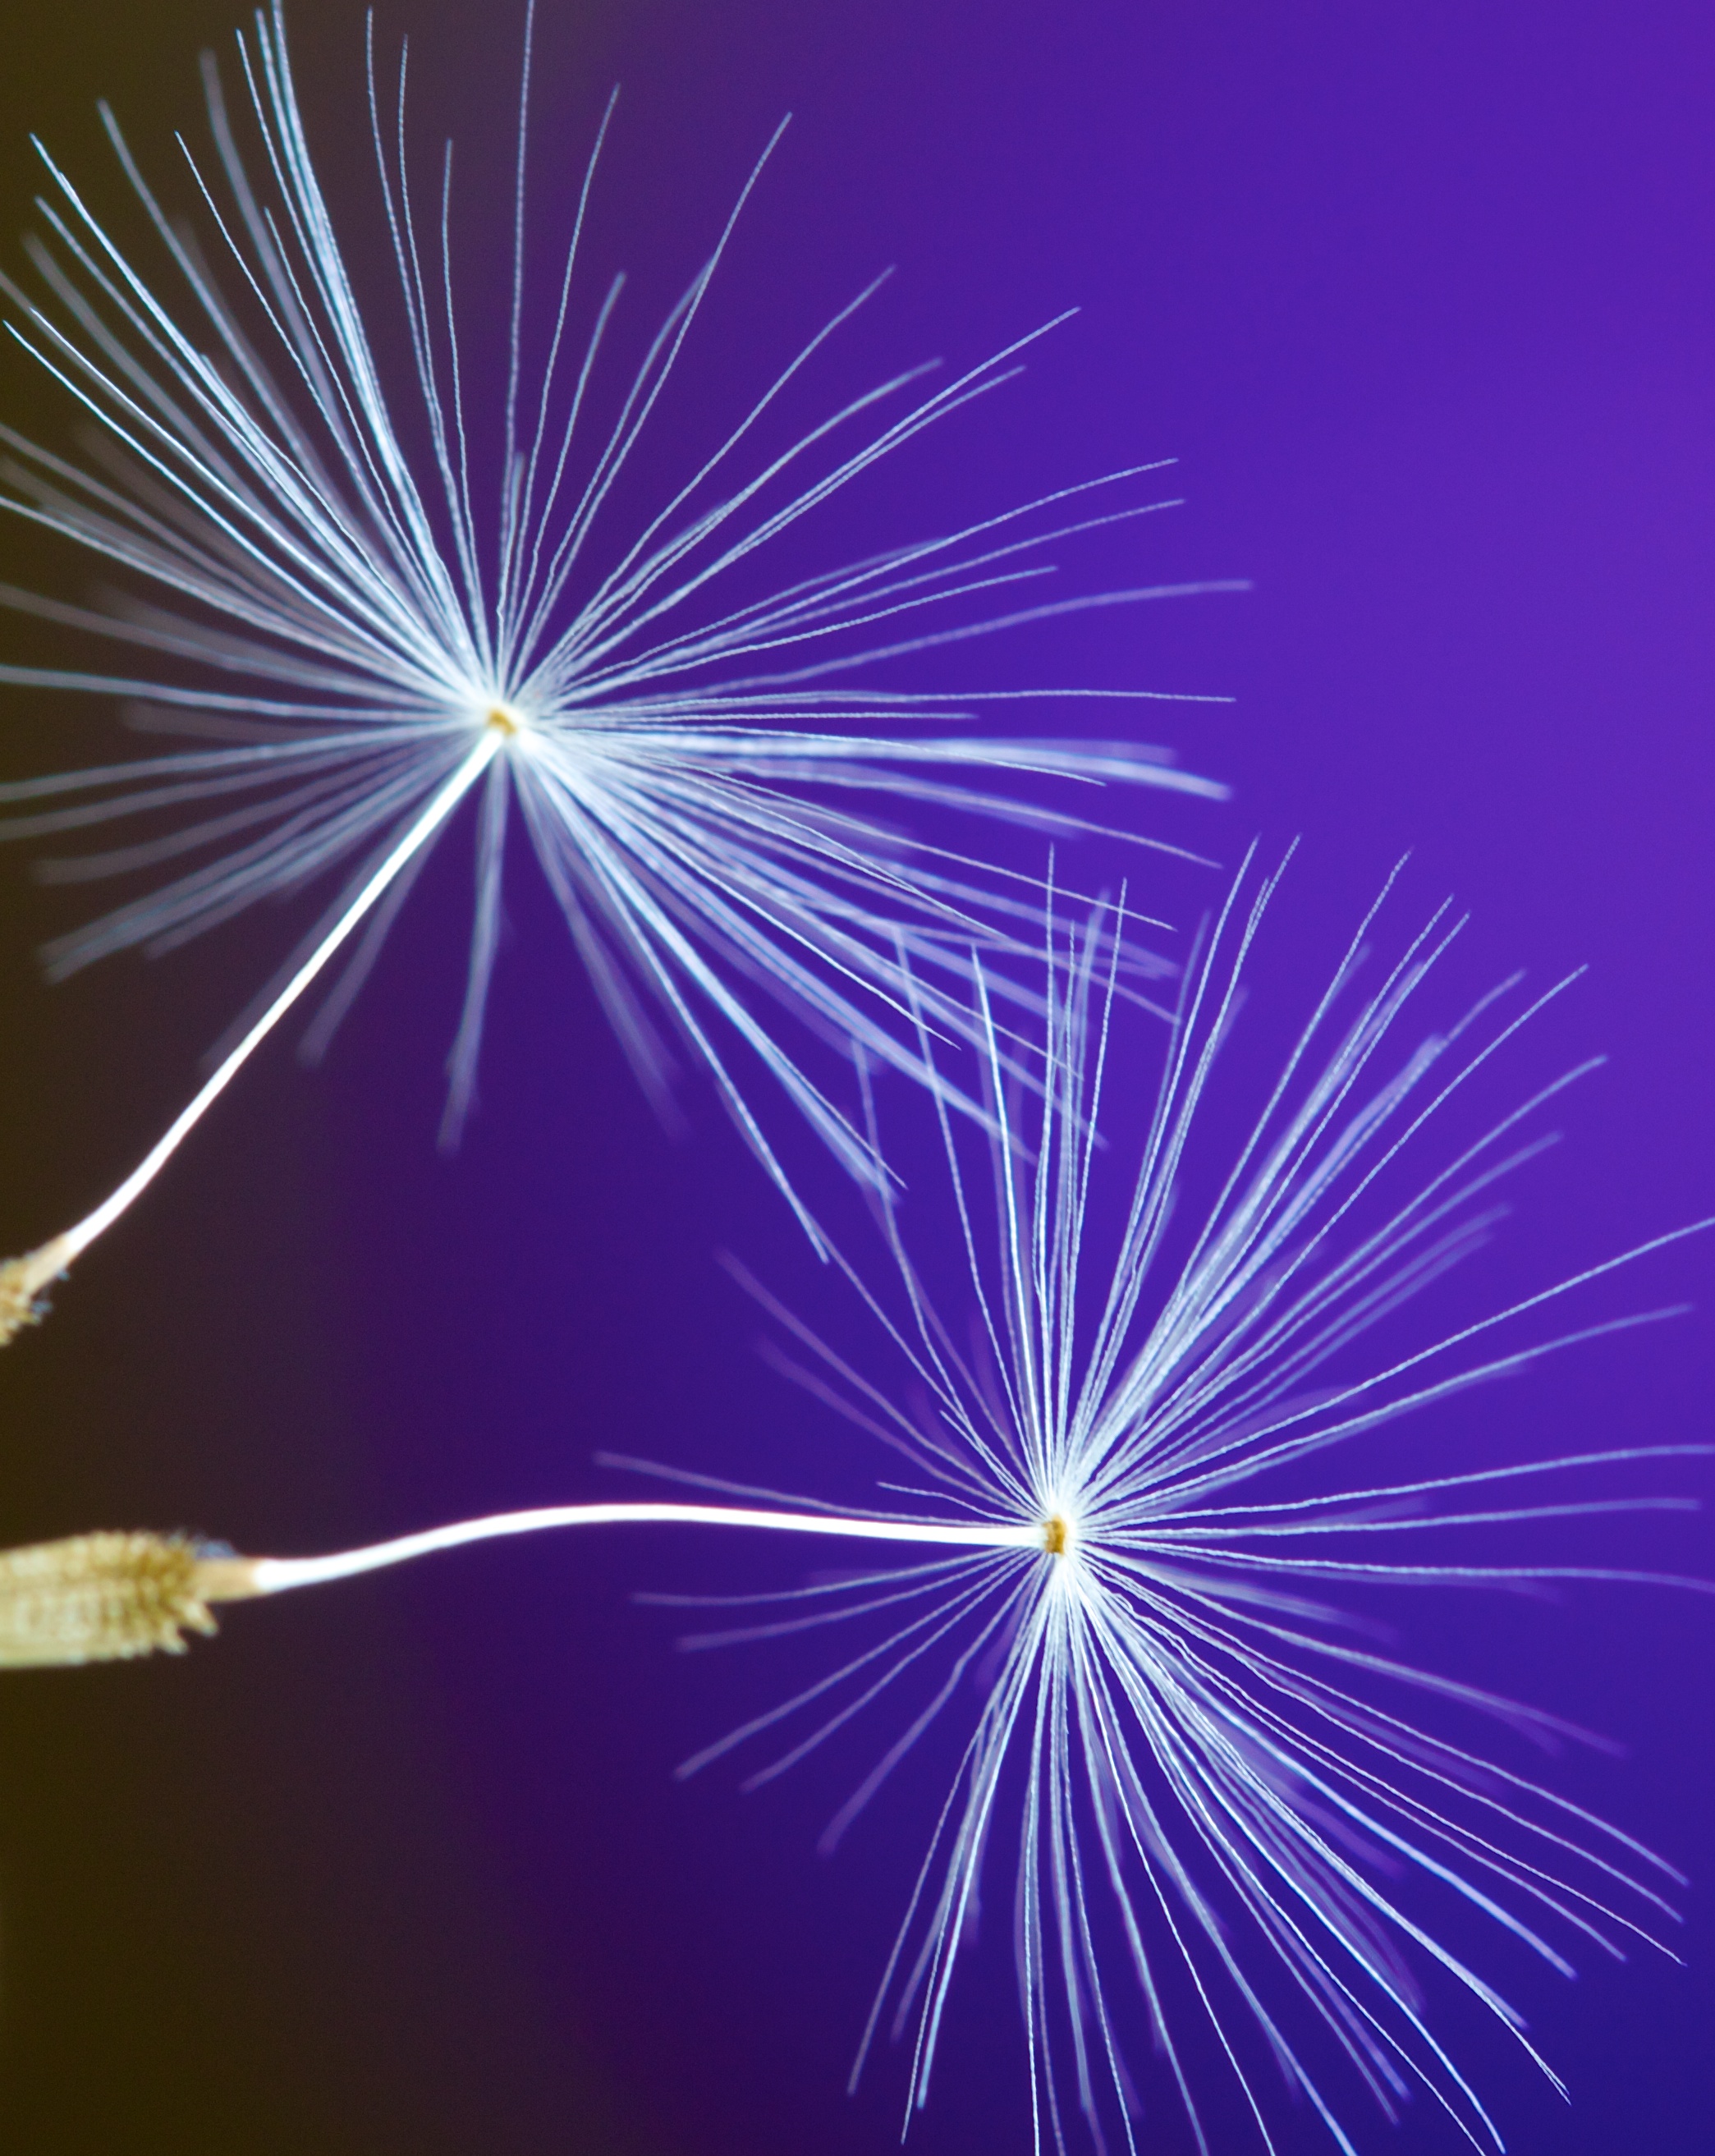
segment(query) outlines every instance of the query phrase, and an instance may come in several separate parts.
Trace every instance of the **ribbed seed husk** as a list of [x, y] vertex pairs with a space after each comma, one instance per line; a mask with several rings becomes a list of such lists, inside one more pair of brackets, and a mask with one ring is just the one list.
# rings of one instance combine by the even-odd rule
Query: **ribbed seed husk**
[[44, 1666], [132, 1658], [158, 1650], [183, 1652], [185, 1631], [212, 1634], [217, 1628], [207, 1606], [198, 1547], [187, 1537], [143, 1532], [100, 1532], [0, 1553], [0, 1666]]
[[42, 1309], [30, 1282], [28, 1258], [18, 1256], [0, 1264], [0, 1347], [8, 1343], [21, 1331], [39, 1322]]

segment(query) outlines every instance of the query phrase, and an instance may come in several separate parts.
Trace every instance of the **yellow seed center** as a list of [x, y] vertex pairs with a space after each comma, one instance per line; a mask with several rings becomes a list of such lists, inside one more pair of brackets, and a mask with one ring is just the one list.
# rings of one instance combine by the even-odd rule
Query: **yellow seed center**
[[1043, 1536], [1044, 1548], [1047, 1553], [1058, 1557], [1066, 1555], [1071, 1538], [1071, 1525], [1062, 1515], [1055, 1513], [1044, 1523]]
[[516, 736], [521, 732], [521, 721], [518, 716], [503, 706], [496, 705], [489, 708], [485, 725], [507, 737]]

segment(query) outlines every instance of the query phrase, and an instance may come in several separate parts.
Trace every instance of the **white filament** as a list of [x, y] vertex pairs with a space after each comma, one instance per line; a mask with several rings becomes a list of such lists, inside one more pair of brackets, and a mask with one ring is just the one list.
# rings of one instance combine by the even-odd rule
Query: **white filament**
[[306, 990], [391, 886], [428, 844], [490, 763], [507, 737], [508, 729], [486, 725], [468, 756], [368, 877], [303, 964], [212, 1073], [204, 1084], [131, 1173], [81, 1222], [57, 1240], [53, 1248], [63, 1270], [119, 1218], [150, 1184], [249, 1058]]
[[485, 1516], [321, 1558], [264, 1558], [254, 1561], [254, 1591], [264, 1594], [354, 1576], [471, 1543], [554, 1529], [631, 1523], [698, 1524], [879, 1541], [992, 1549], [1045, 1550], [1044, 1525], [1035, 1522], [1002, 1524], [920, 1522], [672, 1502], [639, 1502], [541, 1507]]

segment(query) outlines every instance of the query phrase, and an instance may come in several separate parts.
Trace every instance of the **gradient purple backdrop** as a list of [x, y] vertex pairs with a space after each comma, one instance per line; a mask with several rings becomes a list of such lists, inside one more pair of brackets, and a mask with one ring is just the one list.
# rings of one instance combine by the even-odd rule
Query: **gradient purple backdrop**
[[[634, 324], [671, 296], [783, 110], [795, 116], [689, 356], [648, 470], [666, 482], [752, 385], [874, 270], [900, 270], [825, 377], [843, 390], [901, 360], [968, 362], [1073, 302], [1026, 377], [853, 502], [840, 552], [1109, 465], [1175, 454], [1186, 507], [1107, 543], [1081, 565], [1107, 582], [1245, 575], [1254, 593], [1072, 622], [988, 656], [1021, 680], [1097, 680], [1232, 694], [1232, 706], [1151, 708], [1139, 723], [1230, 783], [1234, 804], [1126, 812], [1231, 863], [1256, 832], [1306, 844], [1276, 919], [1271, 1006], [1281, 1023], [1308, 1001], [1342, 932], [1405, 848], [1405, 911], [1453, 892], [1474, 914], [1458, 981], [1589, 978], [1543, 1023], [1533, 1071], [1612, 1053], [1561, 1116], [1569, 1140], [1516, 1193], [1519, 1214], [1464, 1293], [1495, 1302], [1709, 1208], [1715, 218], [1707, 14], [1594, 4], [1418, 9], [668, 3], [544, 10], [536, 111], [545, 161], [578, 163], [613, 81], [624, 87], [597, 247], [637, 271]], [[831, 1863], [813, 1844], [881, 1738], [747, 1797], [721, 1769], [674, 1785], [669, 1769], [784, 1687], [761, 1658], [684, 1658], [631, 1591], [695, 1580], [732, 1592], [804, 1568], [735, 1543], [630, 1535], [479, 1553], [270, 1609], [243, 1613], [186, 1665], [29, 1681], [0, 1697], [1, 2114], [24, 2146], [480, 2152], [861, 2153], [893, 2145], [904, 2073], [885, 2053], [855, 2100], [841, 2093], [851, 2052], [942, 1787], [939, 1753], [901, 1782]], [[208, 1528], [249, 1548], [321, 1548], [466, 1512], [608, 1492], [598, 1449], [817, 1486], [862, 1462], [809, 1403], [760, 1365], [753, 1314], [711, 1261], [725, 1247], [837, 1310], [783, 1209], [694, 1080], [691, 1137], [662, 1136], [632, 1085], [530, 862], [513, 869], [480, 1107], [461, 1157], [436, 1158], [441, 1064], [457, 1015], [470, 883], [468, 845], [447, 845], [321, 1074], [279, 1047], [4, 1368], [21, 1455], [6, 1539], [131, 1520]], [[1587, 1591], [1523, 1614], [1428, 1602], [1408, 1639], [1439, 1666], [1474, 1669], [1628, 1747], [1620, 1762], [1569, 1755], [1560, 1782], [1693, 1873], [1687, 1966], [1527, 1974], [1510, 1984], [1573, 2087], [1569, 2110], [1465, 2018], [1511, 2148], [1522, 2156], [1696, 2156], [1715, 2143], [1715, 1840], [1707, 1609], [1666, 1595]], [[4, 1101], [12, 1246], [98, 1193], [151, 1133], [293, 925], [270, 920], [156, 968], [100, 972], [52, 996], [28, 983], [30, 942], [65, 916], [10, 868], [6, 993], [18, 1045]], [[1450, 1443], [1572, 1448], [1707, 1435], [1707, 1315], [1612, 1341], [1447, 1413]], [[18, 223], [28, 184], [14, 141], [24, 123], [69, 139], [80, 177], [105, 168], [83, 114], [110, 94], [154, 170], [193, 120], [194, 54], [227, 20], [209, 0], [113, 24], [110, 43], [44, 19], [43, 112], [9, 89], [5, 172]], [[460, 137], [460, 230], [498, 331], [517, 10], [388, 5], [379, 36], [412, 36], [421, 137]], [[919, 2153], [1029, 2146], [1009, 1924], [996, 1921], [958, 1990]], [[290, 24], [313, 144], [336, 208], [371, 230], [360, 10], [305, 0]], [[1604, 1312], [1684, 1296], [1715, 1305], [1695, 1246], [1602, 1291]], [[63, 716], [11, 694], [8, 769], [64, 753]], [[1353, 2114], [1365, 2148], [1447, 2145], [1425, 2105], [1398, 2132]], [[1188, 2146], [1168, 2088], [1145, 2073], [1152, 2148]], [[1218, 887], [1163, 871], [1163, 906], [1188, 924]], [[1283, 2147], [1322, 2146], [1309, 2118], [1287, 2122]], [[1122, 864], [1092, 846], [1076, 862], [1093, 882]]]

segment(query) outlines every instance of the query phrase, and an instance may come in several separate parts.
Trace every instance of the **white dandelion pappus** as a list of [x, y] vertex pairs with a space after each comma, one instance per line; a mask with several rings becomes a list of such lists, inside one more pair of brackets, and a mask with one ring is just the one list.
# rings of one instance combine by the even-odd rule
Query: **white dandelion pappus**
[[[142, 838], [49, 870], [61, 882], [169, 870], [171, 878], [48, 948], [55, 976], [132, 945], [157, 952], [345, 867], [349, 880], [237, 1044], [141, 1167], [88, 1221], [7, 1270], [13, 1324], [41, 1286], [126, 1209], [255, 1047], [341, 950], [351, 965], [311, 1037], [323, 1040], [355, 991], [425, 856], [467, 796], [477, 801], [475, 916], [464, 1009], [449, 1060], [449, 1137], [468, 1110], [501, 920], [502, 863], [514, 805], [621, 1043], [659, 1101], [667, 1060], [651, 1004], [706, 1068], [747, 1141], [797, 1205], [718, 1029], [777, 1081], [851, 1172], [881, 1173], [865, 1143], [765, 1015], [778, 1002], [820, 1038], [937, 1083], [917, 1049], [904, 991], [908, 970], [936, 1027], [968, 1024], [957, 979], [973, 939], [994, 962], [1040, 910], [1030, 885], [885, 820], [899, 804], [1075, 829], [1081, 819], [978, 783], [1050, 777], [1219, 793], [1150, 750], [926, 732], [923, 721], [1035, 692], [922, 693], [849, 684], [857, 670], [1055, 614], [1213, 586], [1162, 587], [1036, 600], [1050, 544], [1149, 513], [1135, 466], [747, 598], [731, 579], [892, 454], [1008, 380], [1040, 330], [932, 391], [909, 368], [764, 445], [798, 379], [876, 287], [863, 291], [796, 352], [700, 465], [643, 522], [616, 529], [614, 495], [683, 357], [763, 154], [704, 264], [598, 421], [603, 357], [620, 295], [616, 280], [577, 332], [580, 254], [607, 119], [591, 151], [538, 340], [527, 334], [526, 182], [531, 18], [526, 20], [497, 485], [482, 484], [483, 435], [454, 306], [449, 148], [432, 217], [413, 194], [404, 145], [405, 73], [386, 112], [370, 63], [371, 128], [414, 374], [409, 408], [390, 399], [308, 146], [277, 5], [238, 41], [256, 146], [243, 150], [212, 59], [204, 62], [213, 166], [185, 149], [210, 245], [169, 217], [105, 105], [107, 133], [186, 305], [163, 298], [55, 163], [30, 254], [47, 294], [39, 303], [7, 279], [13, 336], [94, 422], [105, 470], [74, 464], [5, 429], [4, 506], [162, 594], [96, 611], [7, 589], [6, 603], [171, 663], [140, 675], [9, 665], [0, 680], [136, 700], [141, 723], [203, 745], [4, 786], [13, 838], [145, 819]], [[1088, 688], [1053, 693], [1130, 700], [1147, 692]]]
[[[1550, 1353], [1672, 1312], [1593, 1318], [1550, 1338], [1528, 1323], [1567, 1295], [1695, 1229], [1664, 1235], [1392, 1357], [1353, 1358], [1364, 1336], [1485, 1240], [1497, 1183], [1549, 1142], [1522, 1126], [1584, 1069], [1554, 1080], [1428, 1168], [1420, 1158], [1454, 1102], [1559, 988], [1507, 1016], [1502, 988], [1405, 1051], [1397, 1037], [1459, 925], [1440, 911], [1349, 1012], [1372, 912], [1293, 1047], [1205, 1214], [1178, 1224], [1170, 1216], [1273, 881], [1247, 900], [1240, 879], [1186, 984], [1133, 1182], [1116, 1190], [1112, 1261], [1094, 1254], [1125, 1136], [1111, 968], [1089, 926], [1051, 955], [1045, 1090], [1022, 1096], [990, 1030], [992, 1228], [963, 1154], [978, 1133], [937, 1111], [976, 1312], [968, 1352], [906, 1246], [891, 1197], [876, 1202], [900, 1288], [896, 1306], [839, 1260], [905, 1364], [903, 1389], [859, 1368], [745, 1277], [811, 1358], [793, 1374], [914, 1465], [911, 1486], [887, 1485], [923, 1532], [993, 1543], [758, 1599], [774, 1605], [701, 1646], [838, 1629], [865, 1636], [834, 1670], [687, 1762], [684, 1773], [771, 1734], [797, 1732], [747, 1787], [772, 1779], [870, 1707], [891, 1702], [906, 1726], [828, 1829], [831, 1845], [931, 1727], [987, 1681], [881, 1987], [853, 2081], [887, 2016], [912, 2045], [908, 2111], [927, 2100], [959, 1947], [973, 1922], [981, 1874], [1017, 1830], [1015, 1933], [1038, 2147], [1066, 2148], [1073, 2103], [1101, 2143], [1140, 2148], [1128, 2056], [1144, 2032], [1165, 2059], [1200, 2148], [1281, 2148], [1259, 2068], [1270, 2065], [1350, 2156], [1344, 2109], [1361, 2085], [1390, 2117], [1415, 2087], [1430, 2094], [1462, 2143], [1499, 2151], [1501, 2132], [1436, 2029], [1426, 1976], [1494, 2014], [1558, 2089], [1516, 2009], [1446, 1940], [1445, 1917], [1479, 1916], [1566, 1974], [1570, 1943], [1619, 1955], [1631, 1939], [1661, 1946], [1671, 1868], [1619, 1830], [1438, 1722], [1473, 1710], [1537, 1739], [1579, 1734], [1553, 1717], [1395, 1658], [1361, 1614], [1325, 1606], [1319, 1590], [1495, 1587], [1576, 1579], [1707, 1585], [1623, 1567], [1469, 1557], [1471, 1537], [1586, 1515], [1695, 1509], [1682, 1497], [1601, 1493], [1615, 1467], [1708, 1450], [1676, 1443], [1391, 1473], [1375, 1435]], [[1214, 2126], [1197, 2058], [1219, 2054], [1239, 2116]], [[1340, 1476], [1293, 1473], [1368, 1437], [1370, 1464]]]
[[[1139, 2021], [1165, 2059], [1200, 2148], [1283, 2150], [1258, 2074], [1269, 2061], [1347, 2156], [1355, 2150], [1340, 2112], [1361, 2087], [1390, 2115], [1420, 2087], [1469, 2148], [1500, 2150], [1500, 2130], [1440, 2035], [1425, 1975], [1488, 2010], [1557, 2086], [1514, 2009], [1445, 1937], [1447, 1916], [1492, 1922], [1506, 1941], [1570, 1974], [1568, 1945], [1660, 1944], [1677, 1873], [1591, 1811], [1430, 1722], [1431, 1712], [1486, 1714], [1538, 1741], [1583, 1732], [1387, 1652], [1372, 1626], [1314, 1598], [1317, 1589], [1517, 1588], [1570, 1580], [1710, 1585], [1610, 1564], [1471, 1560], [1459, 1544], [1418, 1558], [1412, 1540], [1689, 1507], [1677, 1496], [1599, 1493], [1610, 1472], [1712, 1449], [1671, 1443], [1419, 1468], [1400, 1460], [1307, 1487], [1291, 1471], [1564, 1348], [1675, 1313], [1638, 1312], [1545, 1337], [1526, 1323], [1592, 1282], [1712, 1223], [1662, 1235], [1353, 1374], [1349, 1351], [1485, 1237], [1497, 1183], [1549, 1142], [1524, 1126], [1585, 1064], [1414, 1170], [1423, 1137], [1559, 988], [1508, 1019], [1500, 990], [1403, 1055], [1392, 1044], [1457, 928], [1442, 910], [1345, 1018], [1372, 913], [1303, 1029], [1201, 1222], [1169, 1219], [1272, 883], [1246, 906], [1242, 878], [1184, 989], [1134, 1182], [1120, 1183], [1117, 1255], [1093, 1260], [1116, 1159], [1097, 1127], [1116, 1121], [1115, 939], [1096, 923], [1050, 952], [1044, 1088], [1030, 1095], [990, 1030], [992, 1244], [960, 1154], [978, 1132], [933, 1096], [977, 1310], [976, 1353], [960, 1353], [882, 1200], [881, 1219], [905, 1300], [898, 1317], [840, 1260], [906, 1366], [905, 1394], [865, 1376], [747, 1281], [815, 1360], [793, 1374], [913, 1464], [918, 1483], [864, 1511], [654, 1467], [724, 1500], [564, 1504], [466, 1520], [323, 1557], [253, 1558], [171, 1537], [98, 1534], [6, 1554], [5, 1658], [19, 1664], [133, 1657], [213, 1628], [210, 1604], [292, 1592], [492, 1539], [569, 1528], [670, 1523], [925, 1548], [934, 1555], [786, 1593], [723, 1599], [763, 1615], [693, 1646], [876, 1626], [833, 1671], [685, 1763], [685, 1774], [791, 1722], [803, 1731], [751, 1783], [771, 1780], [864, 1712], [921, 1686], [904, 1728], [829, 1827], [830, 1845], [973, 1682], [985, 1691], [917, 1881], [857, 2061], [860, 2071], [891, 1998], [896, 2035], [914, 2031], [909, 2106], [927, 2101], [957, 1955], [1017, 1803], [1016, 1934], [1037, 2146], [1069, 2147], [1065, 2058], [1094, 2141], [1140, 2148], [1127, 2060]], [[1205, 2048], [1223, 2060], [1242, 2127], [1216, 2109], [1195, 2062]], [[706, 1608], [710, 1599], [674, 1593], [642, 1599]]]

